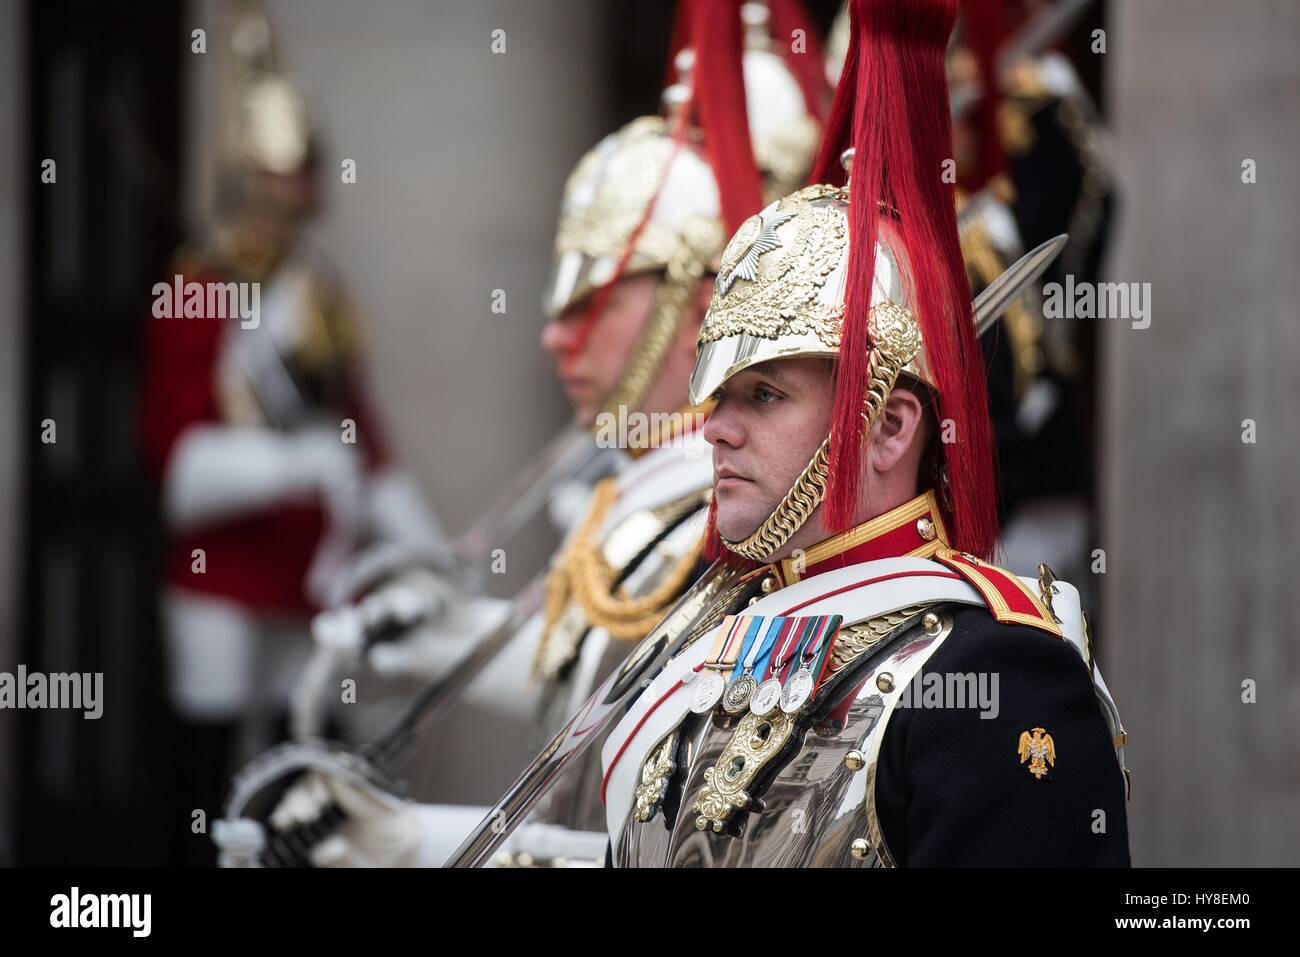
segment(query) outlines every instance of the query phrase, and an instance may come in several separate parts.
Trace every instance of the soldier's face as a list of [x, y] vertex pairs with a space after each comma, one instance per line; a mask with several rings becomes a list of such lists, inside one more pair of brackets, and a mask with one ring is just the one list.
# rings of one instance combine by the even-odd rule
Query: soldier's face
[[265, 214], [283, 223], [296, 223], [310, 218], [319, 206], [319, 180], [313, 168], [307, 166], [293, 173], [283, 174], [262, 170], [254, 171], [251, 201]]
[[835, 386], [829, 361], [818, 359], [790, 359], [764, 363], [734, 375], [717, 393], [718, 403], [705, 425], [703, 435], [712, 445], [717, 528], [725, 539], [738, 542], [754, 532], [787, 493], [829, 432]]
[[572, 306], [558, 317], [548, 320], [541, 336], [542, 346], [554, 357], [557, 377], [574, 409], [576, 422], [584, 426], [593, 425], [603, 403], [613, 391], [654, 306], [659, 276], [651, 274], [619, 279], [610, 291], [600, 315], [591, 326], [589, 336], [582, 340], [584, 321], [592, 300], [591, 295]]

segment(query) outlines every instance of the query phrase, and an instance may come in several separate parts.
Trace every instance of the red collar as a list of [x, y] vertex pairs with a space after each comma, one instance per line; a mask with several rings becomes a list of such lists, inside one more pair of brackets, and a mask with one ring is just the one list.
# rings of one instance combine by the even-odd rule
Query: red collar
[[777, 563], [773, 570], [777, 573], [782, 587], [828, 571], [868, 561], [902, 556], [929, 557], [948, 544], [947, 534], [934, 493], [929, 490], [898, 507]]

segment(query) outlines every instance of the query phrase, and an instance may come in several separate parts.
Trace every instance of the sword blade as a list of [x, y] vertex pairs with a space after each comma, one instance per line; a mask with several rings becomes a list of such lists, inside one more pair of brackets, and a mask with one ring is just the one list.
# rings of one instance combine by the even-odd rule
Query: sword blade
[[1057, 257], [1068, 242], [1068, 235], [1061, 234], [1043, 243], [1023, 256], [1003, 272], [978, 295], [972, 303], [977, 335], [982, 335], [1002, 313], [1036, 281]]

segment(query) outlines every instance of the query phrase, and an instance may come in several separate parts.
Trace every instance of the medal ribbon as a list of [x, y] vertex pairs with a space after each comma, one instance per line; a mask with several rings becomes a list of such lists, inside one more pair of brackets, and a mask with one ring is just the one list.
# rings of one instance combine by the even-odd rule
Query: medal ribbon
[[796, 619], [785, 617], [774, 617], [768, 629], [762, 648], [753, 663], [751, 673], [757, 681], [761, 681], [768, 668], [777, 644], [796, 624]]
[[805, 619], [806, 625], [796, 653], [791, 658], [782, 677], [783, 683], [789, 679], [799, 668], [807, 668], [814, 678], [814, 692], [820, 685], [826, 664], [829, 659], [829, 652], [833, 646], [843, 617], [842, 616], [815, 616]]
[[741, 652], [733, 669], [731, 681], [738, 679], [741, 675], [747, 673], [752, 674], [757, 661], [770, 652], [776, 640], [780, 623], [784, 622], [785, 618], [773, 618], [764, 635], [763, 626], [766, 620], [761, 615], [749, 619], [750, 623]]
[[756, 644], [764, 620], [760, 617], [745, 617], [737, 616], [737, 633], [744, 632], [744, 640], [739, 652], [734, 660], [734, 666], [728, 680], [728, 685], [743, 672], [745, 659]]
[[743, 633], [742, 626], [745, 620], [737, 616], [726, 616], [715, 640], [708, 659], [702, 667], [719, 667], [724, 670], [736, 660]]
[[819, 689], [822, 682], [831, 650], [836, 642], [843, 619], [841, 615], [824, 616], [819, 619], [821, 624], [818, 642], [813, 654], [814, 662], [808, 667], [814, 677], [813, 694]]
[[798, 670], [807, 654], [807, 649], [809, 644], [819, 632], [818, 623], [820, 619], [817, 615], [799, 619], [800, 624], [798, 645], [794, 653], [784, 667], [784, 672], [781, 676], [783, 684]]
[[798, 642], [803, 629], [803, 620], [799, 618], [787, 618], [778, 638], [778, 644], [773, 651], [770, 669], [770, 677], [779, 677], [791, 659], [790, 652]]

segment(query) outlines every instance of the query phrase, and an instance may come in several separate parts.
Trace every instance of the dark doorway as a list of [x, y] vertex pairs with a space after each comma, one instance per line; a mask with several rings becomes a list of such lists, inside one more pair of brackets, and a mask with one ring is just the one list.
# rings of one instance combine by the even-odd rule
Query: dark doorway
[[[30, 0], [25, 12], [27, 149], [24, 165], [34, 184], [27, 193], [26, 277], [25, 514], [19, 658], [31, 672], [104, 672], [102, 718], [88, 721], [75, 710], [23, 711], [19, 713], [18, 864], [134, 865], [163, 863], [161, 800], [168, 725], [161, 690], [153, 565], [157, 536], [153, 496], [137, 462], [135, 429], [138, 340], [152, 288], [178, 239], [181, 79], [190, 44], [181, 4]], [[54, 182], [41, 182], [44, 160], [53, 160]]]

